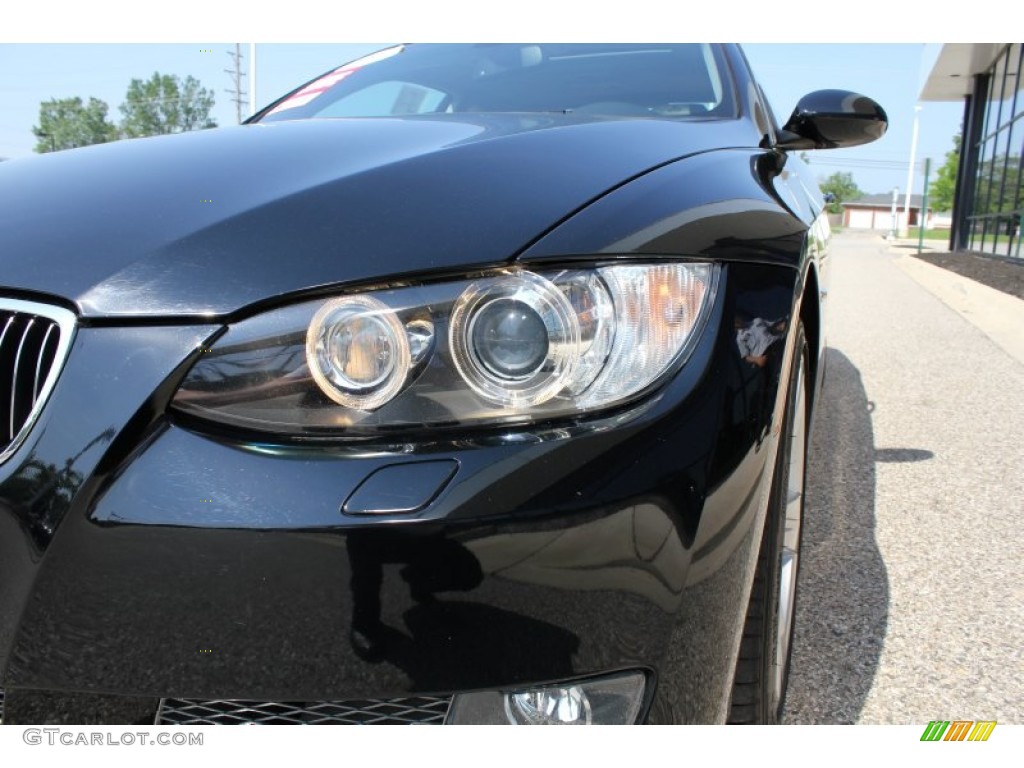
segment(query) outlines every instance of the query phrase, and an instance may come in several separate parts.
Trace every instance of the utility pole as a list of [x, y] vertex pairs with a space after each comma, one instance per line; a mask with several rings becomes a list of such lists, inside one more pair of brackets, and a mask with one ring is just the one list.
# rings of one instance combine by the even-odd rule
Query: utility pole
[[249, 43], [249, 116], [254, 115], [257, 109], [256, 70], [256, 43]]
[[232, 100], [236, 106], [236, 119], [239, 124], [242, 122], [243, 116], [242, 104], [248, 104], [247, 96], [242, 86], [242, 79], [246, 76], [242, 69], [241, 62], [242, 58], [241, 45], [236, 43], [234, 52], [228, 52], [229, 57], [233, 59], [233, 68], [224, 71], [234, 77], [234, 89], [226, 89], [228, 93], [233, 94]]

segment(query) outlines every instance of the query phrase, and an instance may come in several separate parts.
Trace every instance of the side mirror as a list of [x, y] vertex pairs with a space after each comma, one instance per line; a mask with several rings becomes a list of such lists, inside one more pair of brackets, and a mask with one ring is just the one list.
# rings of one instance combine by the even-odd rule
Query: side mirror
[[840, 148], [851, 147], [871, 142], [881, 137], [887, 129], [888, 121], [885, 111], [872, 99], [853, 92], [838, 90], [824, 90], [811, 93], [800, 99], [792, 115], [777, 137], [778, 148], [795, 150]]

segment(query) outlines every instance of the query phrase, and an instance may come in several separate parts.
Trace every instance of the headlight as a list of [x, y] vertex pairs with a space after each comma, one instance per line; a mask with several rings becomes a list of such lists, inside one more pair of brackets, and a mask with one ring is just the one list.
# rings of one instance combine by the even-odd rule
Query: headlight
[[684, 360], [705, 321], [717, 277], [716, 267], [699, 263], [626, 264], [540, 273], [517, 269], [483, 275], [470, 280], [398, 287], [338, 297], [271, 311], [233, 325], [192, 368], [175, 396], [174, 407], [180, 412], [244, 429], [295, 435], [369, 435], [391, 430], [493, 423], [527, 423], [616, 406], [641, 395]]

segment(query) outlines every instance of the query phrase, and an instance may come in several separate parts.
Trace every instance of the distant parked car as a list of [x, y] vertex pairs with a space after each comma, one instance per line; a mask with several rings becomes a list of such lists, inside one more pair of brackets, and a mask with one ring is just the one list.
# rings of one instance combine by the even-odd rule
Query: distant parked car
[[780, 128], [738, 48], [730, 45], [401, 45], [337, 68], [272, 104], [244, 126], [97, 146], [3, 164], [0, 168], [0, 679], [9, 723], [417, 722], [547, 724], [776, 722], [783, 707], [796, 597], [808, 431], [823, 372], [827, 226], [820, 191], [794, 151], [858, 145], [883, 135], [886, 115], [871, 99], [839, 90], [811, 93]]

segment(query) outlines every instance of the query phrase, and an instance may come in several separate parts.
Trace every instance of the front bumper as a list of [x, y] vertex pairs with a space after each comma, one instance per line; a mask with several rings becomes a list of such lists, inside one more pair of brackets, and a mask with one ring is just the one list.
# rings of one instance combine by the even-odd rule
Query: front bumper
[[[556, 429], [440, 440], [430, 445], [315, 448], [264, 444], [202, 434], [170, 419], [165, 408], [190, 358], [218, 327], [81, 327], [56, 391], [29, 439], [0, 473], [0, 686], [6, 689], [6, 722], [137, 722], [153, 715], [161, 698], [199, 700], [327, 701], [447, 696], [454, 692], [540, 684], [628, 669], [647, 671], [650, 694], [644, 717], [649, 722], [721, 722], [724, 718], [771, 476], [779, 411], [778, 370], [756, 368], [740, 360], [731, 327], [736, 314], [780, 317], [792, 311], [793, 273], [781, 268], [734, 264], [727, 269], [709, 328], [687, 365], [659, 394], [635, 410]], [[458, 470], [426, 508], [413, 514], [345, 515], [339, 509], [359, 484], [382, 466], [422, 459], [453, 461]]]

